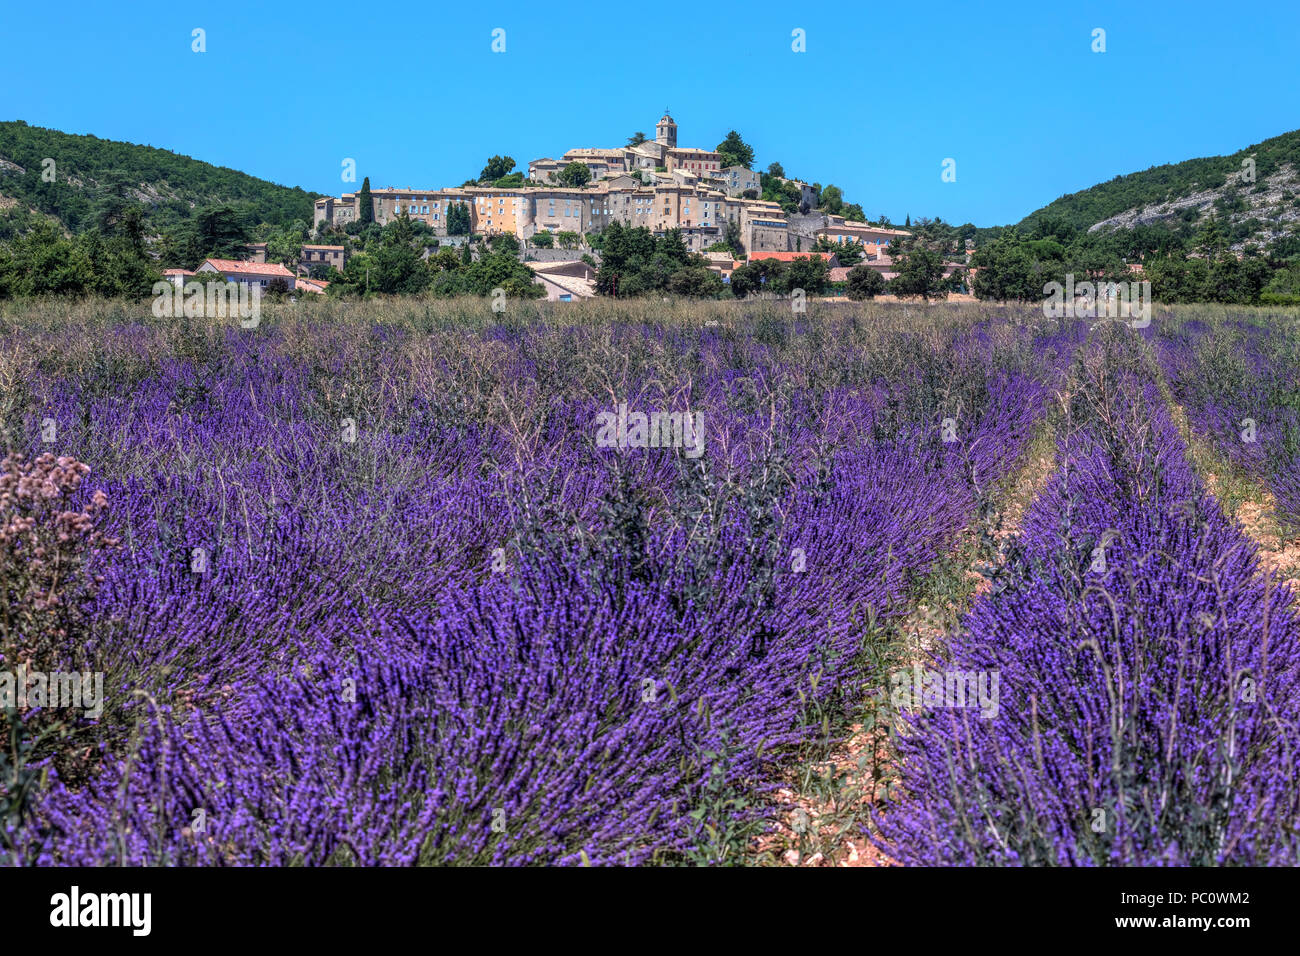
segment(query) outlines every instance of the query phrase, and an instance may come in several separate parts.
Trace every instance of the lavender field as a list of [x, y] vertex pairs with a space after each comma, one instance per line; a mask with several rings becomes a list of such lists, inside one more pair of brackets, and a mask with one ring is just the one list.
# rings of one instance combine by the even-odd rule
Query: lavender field
[[[606, 302], [569, 306], [408, 301], [268, 305], [256, 329], [232, 320], [152, 317], [146, 303], [31, 304], [0, 318], [0, 422], [7, 454], [0, 479], [0, 695], [0, 861], [8, 865], [699, 865], [773, 863], [811, 838], [789, 821], [811, 802], [803, 770], [846, 753], [870, 753], [870, 781], [839, 814], [835, 838], [901, 865], [1297, 864], [1300, 860], [1300, 625], [1293, 592], [1208, 487], [1201, 469], [1208, 454], [1267, 499], [1283, 537], [1300, 526], [1300, 330], [1293, 316], [1158, 313], [1149, 328], [1044, 317], [1036, 307], [813, 304], [806, 316], [781, 303]], [[71, 708], [52, 691], [65, 676], [102, 677], [102, 697]], [[949, 623], [918, 643], [915, 623], [941, 605]]]

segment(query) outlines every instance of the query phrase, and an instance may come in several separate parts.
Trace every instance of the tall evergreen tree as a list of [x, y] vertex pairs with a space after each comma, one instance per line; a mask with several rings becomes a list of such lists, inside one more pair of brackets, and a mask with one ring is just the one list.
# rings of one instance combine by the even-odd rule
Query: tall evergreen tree
[[721, 156], [721, 166], [725, 167], [736, 165], [751, 169], [754, 159], [754, 150], [744, 142], [737, 130], [731, 130], [723, 141], [719, 143], [715, 150]]
[[363, 179], [363, 183], [358, 196], [358, 221], [364, 224], [374, 222], [373, 201], [368, 176]]

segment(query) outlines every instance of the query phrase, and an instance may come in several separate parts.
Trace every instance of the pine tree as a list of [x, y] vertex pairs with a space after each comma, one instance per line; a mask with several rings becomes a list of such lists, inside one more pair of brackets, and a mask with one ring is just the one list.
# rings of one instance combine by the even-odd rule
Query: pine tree
[[1213, 261], [1223, 250], [1226, 245], [1226, 236], [1219, 219], [1212, 213], [1207, 219], [1200, 232], [1198, 239], [1198, 246], [1208, 260]]

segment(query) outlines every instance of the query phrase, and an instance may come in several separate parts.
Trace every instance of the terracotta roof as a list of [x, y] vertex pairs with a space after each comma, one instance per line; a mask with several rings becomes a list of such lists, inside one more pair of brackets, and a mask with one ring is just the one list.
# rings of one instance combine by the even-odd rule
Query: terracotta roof
[[305, 249], [343, 251], [344, 247], [341, 245], [321, 245], [305, 244], [301, 247]]
[[783, 262], [790, 262], [798, 258], [816, 257], [829, 261], [831, 254], [822, 252], [758, 252], [749, 254], [749, 261], [753, 262], [763, 259], [776, 259]]
[[289, 279], [296, 278], [284, 265], [277, 263], [262, 263], [210, 258], [205, 260], [203, 264], [210, 264], [218, 271], [222, 273], [281, 277]]
[[330, 283], [324, 280], [317, 280], [306, 278], [297, 278], [295, 284], [295, 291], [321, 293]]
[[843, 282], [847, 281], [850, 267], [834, 267], [829, 270], [829, 281], [833, 283]]
[[174, 275], [178, 275], [191, 276], [195, 274], [193, 271], [176, 268], [172, 268], [168, 269], [164, 269], [162, 274], [165, 276]]

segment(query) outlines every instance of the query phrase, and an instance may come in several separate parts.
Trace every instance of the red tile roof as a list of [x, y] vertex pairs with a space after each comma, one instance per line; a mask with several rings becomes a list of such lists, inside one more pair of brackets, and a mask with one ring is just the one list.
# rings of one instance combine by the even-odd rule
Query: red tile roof
[[784, 262], [790, 262], [798, 258], [816, 257], [829, 261], [831, 254], [822, 252], [758, 252], [749, 254], [749, 261], [753, 262], [764, 259], [775, 259]]
[[193, 271], [186, 270], [178, 268], [171, 268], [169, 269], [165, 269], [162, 274], [165, 276], [174, 275], [178, 275], [191, 276], [195, 274]]
[[262, 263], [210, 258], [205, 260], [203, 264], [210, 264], [218, 271], [224, 274], [239, 274], [281, 277], [293, 280], [294, 276], [284, 265], [277, 263]]

